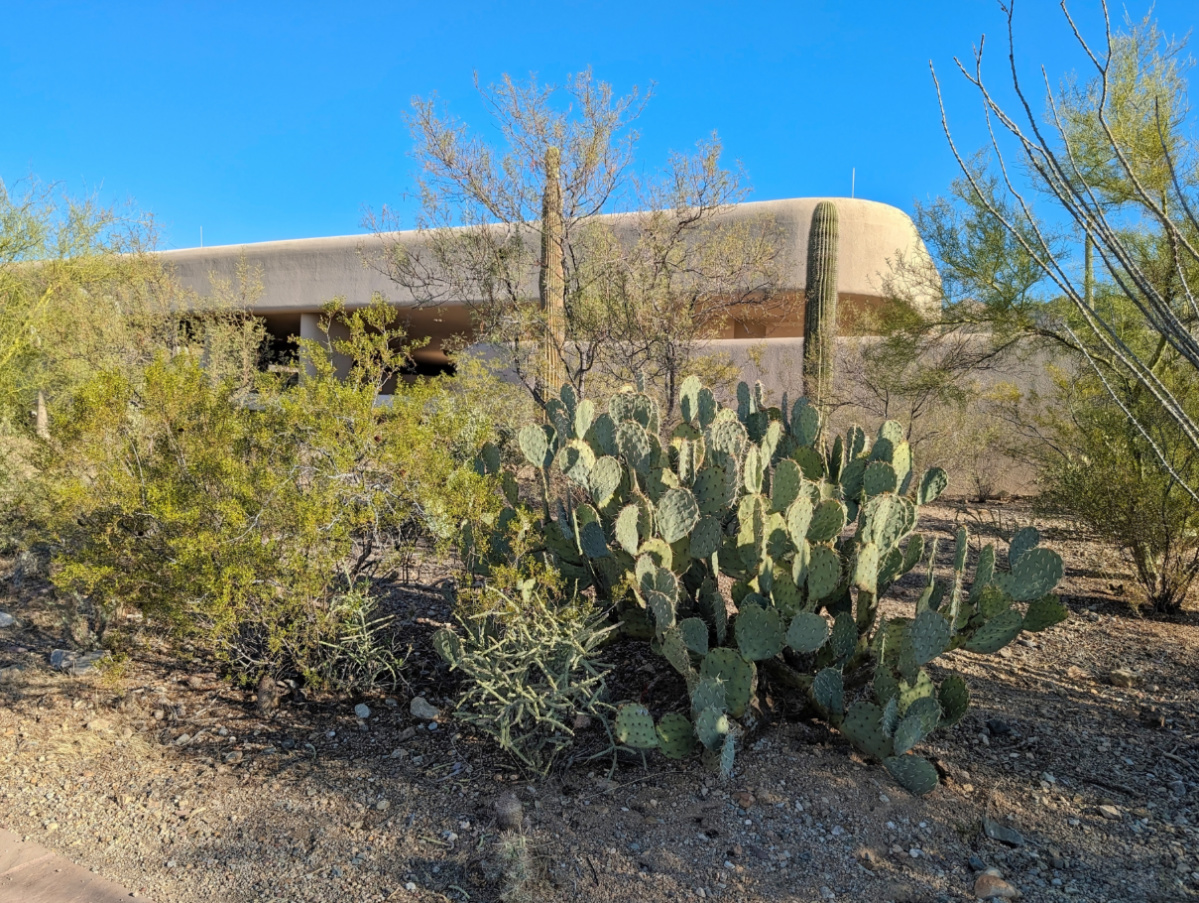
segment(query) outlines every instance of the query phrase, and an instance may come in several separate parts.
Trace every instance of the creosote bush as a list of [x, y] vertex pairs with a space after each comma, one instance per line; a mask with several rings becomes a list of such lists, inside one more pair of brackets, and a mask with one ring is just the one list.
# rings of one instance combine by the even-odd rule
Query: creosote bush
[[[1181, 484], [1160, 466], [1159, 461], [1140, 431], [1113, 401], [1089, 368], [1075, 372], [1059, 369], [1056, 374], [1059, 408], [1046, 426], [1054, 441], [1040, 452], [1042, 491], [1036, 502], [1043, 511], [1075, 518], [1126, 553], [1147, 606], [1156, 614], [1176, 615], [1187, 601], [1199, 573], [1199, 507]], [[1192, 482], [1199, 473], [1199, 463], [1173, 435], [1173, 425], [1132, 392], [1141, 423], [1146, 424], [1175, 473]], [[1199, 408], [1199, 392], [1194, 385], [1185, 385], [1177, 373], [1163, 367], [1163, 377], [1172, 383], [1177, 395], [1193, 409]]]
[[[392, 324], [394, 313], [380, 302], [348, 315], [334, 304], [328, 318], [341, 317], [350, 330], [346, 341], [305, 343], [303, 355], [310, 372], [294, 386], [274, 374], [259, 374], [249, 393], [234, 380], [216, 377], [192, 354], [160, 355], [141, 371], [103, 370], [84, 383], [58, 413], [23, 501], [23, 516], [52, 551], [52, 578], [59, 592], [87, 607], [98, 635], [123, 612], [137, 610], [148, 622], [223, 660], [233, 675], [250, 683], [263, 675], [294, 676], [318, 685], [362, 689], [398, 678], [399, 650], [371, 592], [371, 576], [388, 572], [417, 536], [448, 546], [458, 525], [493, 516], [498, 507], [492, 478], [477, 473], [472, 461], [492, 427], [442, 379], [401, 383], [388, 400], [380, 392], [407, 360], [412, 346]], [[333, 373], [334, 353], [354, 362], [345, 380]]]
[[[948, 476], [937, 467], [918, 475], [899, 424], [885, 422], [873, 440], [856, 427], [828, 442], [818, 410], [805, 399], [781, 408], [765, 406], [760, 387], [739, 386], [735, 409], [726, 408], [693, 377], [681, 387], [682, 422], [666, 436], [654, 399], [631, 386], [609, 398], [606, 412], [568, 387], [548, 406], [549, 424], [527, 426], [518, 434], [521, 450], [540, 478], [541, 516], [512, 505], [499, 518], [521, 541], [491, 546], [497, 564], [520, 551], [558, 569], [573, 593], [588, 593], [615, 612], [625, 633], [645, 640], [682, 675], [689, 694], [683, 713], [670, 698], [620, 705], [612, 725], [619, 745], [682, 759], [699, 752], [726, 775], [732, 770], [737, 741], [756, 717], [764, 683], [775, 697], [803, 701], [913, 793], [927, 793], [939, 782], [935, 768], [912, 751], [932, 733], [960, 721], [968, 708], [969, 690], [957, 674], [936, 683], [926, 667], [948, 650], [994, 654], [1025, 630], [1044, 630], [1067, 617], [1053, 590], [1064, 572], [1060, 556], [1040, 545], [1037, 530], [1025, 527], [1010, 538], [1006, 570], [993, 545], [984, 546], [972, 568], [967, 565], [969, 533], [958, 530], [949, 580], [936, 576], [937, 545], [916, 532], [919, 509], [943, 492]], [[909, 616], [882, 618], [878, 603], [899, 579], [914, 572], [922, 589]]]

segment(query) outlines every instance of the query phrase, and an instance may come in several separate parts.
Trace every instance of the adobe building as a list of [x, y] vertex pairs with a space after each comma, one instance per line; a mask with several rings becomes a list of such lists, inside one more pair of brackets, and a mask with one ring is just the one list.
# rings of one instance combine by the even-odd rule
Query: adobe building
[[[466, 298], [432, 307], [421, 306], [411, 292], [365, 262], [381, 254], [389, 240], [419, 246], [423, 236], [414, 230], [385, 237], [370, 235], [282, 240], [244, 245], [208, 247], [162, 252], [184, 287], [202, 296], [210, 294], [212, 275], [235, 284], [236, 267], [242, 256], [261, 274], [264, 291], [252, 308], [276, 337], [320, 338], [317, 326], [322, 305], [336, 296], [343, 297], [348, 308], [366, 305], [377, 292], [405, 311], [410, 336], [430, 336], [430, 344], [415, 355], [421, 367], [435, 370], [450, 363], [441, 346], [442, 339], [472, 331]], [[800, 198], [739, 204], [723, 215], [731, 220], [768, 217], [772, 222], [781, 259], [778, 289], [789, 302], [786, 314], [755, 317], [752, 310], [729, 324], [722, 335], [714, 337], [707, 351], [725, 352], [752, 371], [748, 376], [776, 383], [779, 372], [793, 370], [802, 347], [804, 291], [806, 280], [808, 234], [814, 208], [823, 200], [832, 200], [838, 208], [839, 230], [838, 295], [843, 322], [885, 300], [884, 281], [898, 258], [928, 257], [910, 218], [898, 208], [869, 200], [840, 198]], [[920, 305], [936, 306], [936, 297], [918, 298]], [[530, 299], [537, 298], [535, 278], [527, 288]]]

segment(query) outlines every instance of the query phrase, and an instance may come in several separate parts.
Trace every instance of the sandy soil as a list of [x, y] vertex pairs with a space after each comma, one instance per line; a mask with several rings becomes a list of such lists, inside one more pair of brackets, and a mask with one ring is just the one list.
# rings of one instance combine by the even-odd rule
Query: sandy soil
[[[0, 635], [0, 753], [0, 822], [158, 901], [489, 901], [498, 899], [515, 838], [496, 827], [496, 800], [510, 791], [521, 800], [530, 874], [523, 899], [553, 901], [657, 901], [704, 898], [738, 901], [971, 901], [980, 869], [994, 867], [1030, 901], [1177, 901], [1199, 897], [1199, 616], [1157, 622], [1137, 616], [1127, 598], [1133, 584], [1118, 554], [1061, 523], [1048, 525], [1047, 541], [1066, 558], [1070, 622], [990, 657], [954, 652], [943, 663], [967, 676], [975, 701], [964, 722], [924, 747], [943, 773], [944, 785], [926, 798], [912, 798], [835, 734], [815, 722], [779, 718], [750, 735], [730, 781], [721, 781], [694, 762], [624, 761], [610, 779], [606, 762], [577, 763], [540, 782], [522, 774], [450, 720], [431, 726], [410, 716], [409, 698], [419, 693], [444, 709], [453, 697], [453, 679], [428, 651], [428, 636], [447, 615], [445, 599], [431, 589], [395, 587], [391, 603], [413, 645], [404, 687], [391, 698], [332, 700], [291, 692], [274, 712], [260, 713], [251, 694], [221, 682], [205, 664], [181, 665], [148, 648], [119, 673], [70, 676], [49, 668], [49, 652], [64, 643], [37, 587], [12, 588], [0, 606], [21, 620]], [[924, 528], [948, 534], [962, 521], [979, 536], [1004, 535], [1031, 518], [1021, 502], [984, 507], [944, 504], [925, 509]], [[640, 665], [660, 696], [672, 681], [665, 661]], [[1138, 686], [1113, 687], [1109, 675], [1117, 667], [1139, 672]], [[1006, 843], [988, 836], [987, 826], [1017, 831]], [[373, 711], [364, 721], [352, 709], [361, 701]], [[614, 659], [636, 653], [617, 646], [607, 652]]]

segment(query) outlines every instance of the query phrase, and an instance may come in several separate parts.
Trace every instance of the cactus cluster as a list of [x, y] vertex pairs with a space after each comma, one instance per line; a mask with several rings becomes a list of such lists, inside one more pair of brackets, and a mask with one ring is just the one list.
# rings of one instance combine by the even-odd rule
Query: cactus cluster
[[[915, 532], [920, 508], [945, 490], [948, 477], [937, 467], [916, 475], [908, 442], [897, 422], [884, 423], [873, 440], [856, 427], [826, 443], [819, 412], [806, 398], [774, 408], [765, 404], [761, 387], [739, 386], [736, 409], [724, 407], [696, 378], [688, 378], [681, 389], [681, 422], [664, 438], [655, 400], [631, 386], [611, 397], [605, 412], [567, 388], [549, 405], [550, 425], [524, 427], [518, 446], [541, 477], [544, 499], [539, 552], [581, 591], [589, 588], [616, 613], [626, 633], [646, 638], [684, 678], [690, 696], [689, 715], [672, 713], [655, 722], [643, 704], [619, 708], [614, 731], [621, 744], [680, 757], [700, 748], [724, 772], [731, 768], [741, 722], [756, 709], [760, 681], [776, 683], [780, 693], [799, 693], [856, 747], [881, 762], [900, 784], [915, 793], [927, 792], [938, 782], [934, 767], [911, 751], [932, 732], [961, 720], [970, 699], [965, 683], [954, 675], [937, 684], [925, 667], [948, 650], [994, 653], [1026, 630], [1042, 630], [1066, 618], [1065, 609], [1051, 593], [1063, 573], [1059, 555], [1038, 545], [1037, 531], [1026, 527], [1011, 540], [1007, 570], [1000, 570], [994, 546], [983, 547], [972, 572], [967, 566], [968, 533], [958, 531], [952, 580], [935, 577], [936, 545]], [[924, 587], [910, 617], [881, 618], [878, 601], [904, 574], [916, 573]], [[549, 498], [554, 485], [564, 488], [559, 498]]]

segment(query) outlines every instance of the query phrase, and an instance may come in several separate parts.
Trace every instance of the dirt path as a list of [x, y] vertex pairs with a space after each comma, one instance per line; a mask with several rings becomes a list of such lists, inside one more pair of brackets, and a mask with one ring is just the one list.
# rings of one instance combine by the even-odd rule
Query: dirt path
[[[1134, 618], [1118, 590], [1129, 583], [1112, 551], [1071, 536], [1060, 523], [1047, 536], [1069, 565], [1066, 590], [1073, 616], [1069, 623], [989, 658], [954, 652], [947, 663], [967, 677], [975, 700], [967, 719], [926, 748], [945, 775], [944, 786], [922, 800], [909, 796], [830, 731], [814, 723], [778, 723], [751, 736], [731, 781], [722, 782], [695, 763], [627, 763], [609, 781], [606, 764], [578, 765], [544, 782], [530, 782], [449, 721], [431, 729], [408, 714], [408, 698], [327, 701], [290, 694], [275, 713], [260, 716], [247, 692], [147, 655], [118, 676], [68, 676], [47, 667], [53, 636], [30, 605], [0, 604], [27, 621], [23, 630], [0, 630], [0, 667], [19, 665], [0, 685], [0, 823], [163, 903], [259, 901], [490, 901], [498, 898], [506, 845], [495, 823], [495, 801], [510, 790], [521, 799], [532, 874], [526, 899], [553, 901], [659, 901], [702, 898], [742, 901], [969, 901], [981, 868], [994, 867], [1030, 901], [1174, 901], [1199, 898], [1199, 624], [1194, 616], [1167, 623]], [[449, 683], [422, 645], [445, 610], [435, 594], [396, 593], [397, 611], [418, 644], [407, 675], [412, 689], [444, 707]], [[972, 509], [943, 505], [931, 510], [924, 527], [948, 532], [963, 518], [978, 531], [1003, 531], [1028, 516], [1018, 505]], [[1139, 685], [1119, 688], [1108, 681], [1114, 667], [1138, 671]], [[352, 711], [360, 700], [373, 710], [363, 722]]]

